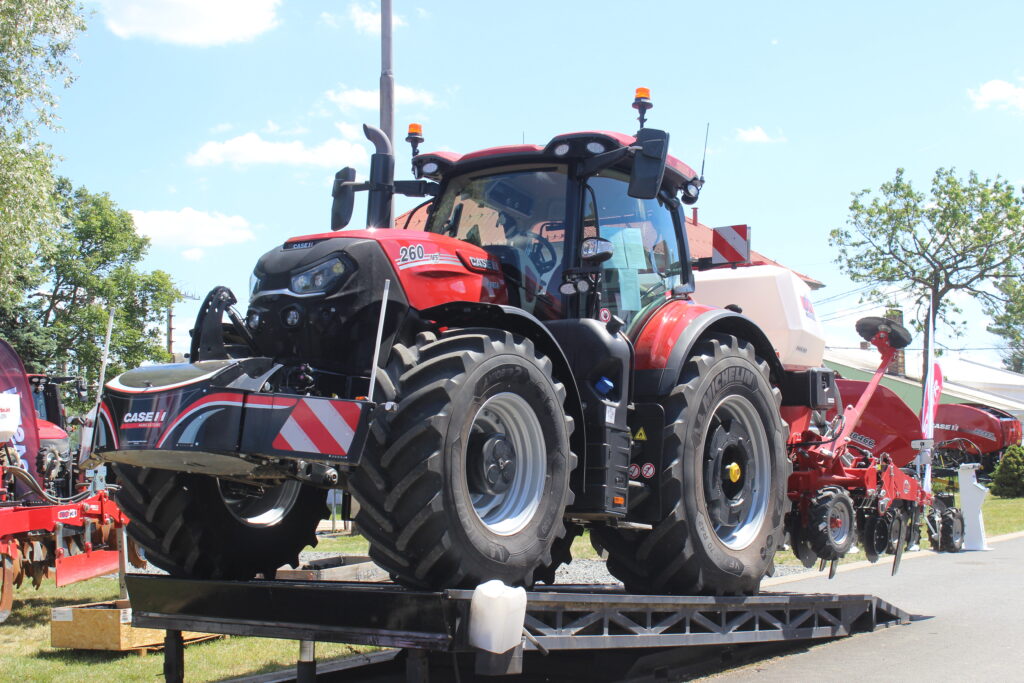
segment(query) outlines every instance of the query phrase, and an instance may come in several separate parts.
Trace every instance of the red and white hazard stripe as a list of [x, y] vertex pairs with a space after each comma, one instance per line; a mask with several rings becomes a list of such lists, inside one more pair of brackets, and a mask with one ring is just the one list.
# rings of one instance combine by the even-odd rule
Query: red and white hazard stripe
[[736, 225], [715, 228], [713, 232], [712, 249], [712, 265], [735, 263], [746, 263], [749, 259], [749, 229], [747, 225]]
[[334, 401], [327, 399], [305, 398], [298, 401], [279, 433], [272, 443], [274, 449], [341, 456], [347, 454], [358, 427], [361, 413], [360, 404], [350, 402]]

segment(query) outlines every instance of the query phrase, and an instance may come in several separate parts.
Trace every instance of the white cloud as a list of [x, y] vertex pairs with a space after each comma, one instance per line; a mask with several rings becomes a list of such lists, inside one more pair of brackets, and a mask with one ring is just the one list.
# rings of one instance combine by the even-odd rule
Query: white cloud
[[107, 28], [120, 38], [147, 38], [162, 42], [193, 46], [207, 46], [249, 41], [278, 25], [277, 8], [281, 0], [99, 0]]
[[339, 26], [338, 15], [335, 15], [328, 12], [322, 12], [320, 15], [321, 22], [331, 28], [336, 28]]
[[210, 132], [216, 134], [227, 132], [233, 129], [233, 124], [224, 122], [226, 123], [221, 123], [214, 126], [210, 129]]
[[977, 90], [969, 89], [968, 94], [976, 109], [984, 109], [994, 106], [1000, 109], [1016, 109], [1024, 112], [1024, 86], [1018, 86], [1003, 80], [990, 80], [980, 86]]
[[335, 125], [344, 138], [350, 140], [360, 140], [364, 137], [361, 126], [344, 122], [337, 122]]
[[780, 135], [774, 138], [768, 135], [761, 126], [757, 126], [747, 129], [737, 129], [737, 135], [736, 139], [742, 142], [755, 143], [768, 143], [785, 142], [786, 138]]
[[[343, 89], [338, 91], [329, 90], [326, 94], [327, 99], [334, 103], [343, 111], [354, 109], [378, 110], [379, 106], [379, 90]], [[405, 105], [421, 105], [429, 107], [436, 105], [436, 97], [428, 91], [395, 84], [395, 103], [400, 106]]]
[[271, 120], [267, 120], [266, 124], [262, 130], [262, 132], [270, 134], [275, 133], [281, 130], [280, 125]]
[[250, 132], [222, 142], [208, 141], [186, 159], [188, 163], [195, 166], [205, 166], [229, 163], [237, 165], [266, 164], [307, 165], [333, 168], [348, 165], [356, 166], [365, 163], [369, 158], [363, 147], [347, 140], [332, 138], [315, 147], [307, 147], [302, 141], [287, 141], [277, 142], [264, 140], [259, 134]]
[[217, 212], [210, 213], [186, 207], [180, 210], [130, 211], [134, 219], [137, 233], [149, 237], [154, 245], [173, 247], [188, 247], [181, 253], [186, 259], [195, 260], [202, 256], [201, 248], [243, 243], [254, 238], [249, 222], [241, 216], [230, 216]]
[[[368, 9], [363, 8], [361, 5], [354, 3], [349, 6], [349, 18], [356, 30], [361, 33], [372, 35], [380, 35], [381, 29], [381, 13], [375, 2], [371, 3]], [[406, 22], [402, 16], [392, 13], [392, 27], [405, 26]]]

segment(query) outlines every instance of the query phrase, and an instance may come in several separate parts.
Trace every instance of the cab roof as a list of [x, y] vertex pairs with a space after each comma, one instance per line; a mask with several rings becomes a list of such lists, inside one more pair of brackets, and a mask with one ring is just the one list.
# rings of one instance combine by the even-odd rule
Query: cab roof
[[[636, 137], [630, 135], [612, 131], [582, 131], [558, 135], [543, 146], [531, 144], [510, 145], [491, 147], [461, 155], [450, 151], [432, 152], [417, 155], [413, 163], [421, 169], [431, 161], [438, 165], [437, 176], [458, 171], [461, 166], [474, 166], [486, 160], [496, 160], [506, 157], [510, 160], [517, 159], [528, 161], [532, 157], [549, 161], [558, 158], [553, 150], [562, 143], [572, 143], [576, 141], [589, 142], [600, 142], [607, 151], [636, 144]], [[672, 155], [668, 155], [666, 163], [666, 173], [678, 184], [696, 178], [697, 175], [691, 167]], [[570, 158], [580, 158], [587, 155], [580, 153], [569, 154]], [[423, 176], [430, 178], [436, 175], [424, 170]]]

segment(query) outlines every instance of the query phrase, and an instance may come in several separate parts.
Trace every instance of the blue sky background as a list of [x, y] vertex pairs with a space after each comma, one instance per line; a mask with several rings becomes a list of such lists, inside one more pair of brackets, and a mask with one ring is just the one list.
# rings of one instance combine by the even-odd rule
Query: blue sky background
[[[755, 249], [829, 285], [816, 295], [833, 344], [854, 344], [853, 319], [878, 311], [858, 304], [858, 294], [833, 298], [854, 288], [832, 262], [827, 232], [845, 222], [851, 191], [877, 187], [902, 166], [920, 190], [926, 190], [936, 167], [949, 167], [1024, 184], [1024, 41], [1024, 3], [880, 2], [709, 3], [564, 1], [472, 2], [395, 2], [396, 131], [414, 120], [425, 125], [426, 150], [449, 149], [461, 152], [500, 144], [543, 143], [558, 133], [589, 129], [636, 130], [632, 93], [638, 85], [652, 89], [650, 125], [671, 131], [673, 153], [699, 169], [706, 122], [711, 126], [700, 220], [707, 225], [751, 224]], [[77, 83], [61, 94], [62, 132], [49, 134], [62, 174], [134, 212], [139, 230], [154, 240], [145, 267], [167, 269], [184, 289], [201, 297], [216, 284], [230, 285], [244, 302], [248, 276], [259, 255], [288, 237], [328, 230], [331, 179], [338, 168], [352, 164], [365, 176], [370, 149], [358, 129], [361, 122], [377, 123], [376, 92], [379, 74], [379, 7], [369, 2], [293, 0], [89, 0], [89, 32], [78, 41]], [[972, 332], [958, 341], [939, 331], [938, 341], [954, 347], [994, 347], [999, 340], [983, 332], [984, 318], [966, 301]], [[184, 351], [197, 301], [176, 308], [175, 350]], [[408, 147], [399, 140], [398, 170], [408, 169]], [[976, 358], [998, 362], [995, 351], [977, 351]]]

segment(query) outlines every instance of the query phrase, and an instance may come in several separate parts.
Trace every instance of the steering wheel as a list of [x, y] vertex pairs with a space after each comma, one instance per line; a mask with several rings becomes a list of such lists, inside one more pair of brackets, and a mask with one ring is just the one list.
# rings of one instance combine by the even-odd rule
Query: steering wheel
[[540, 275], [542, 275], [554, 269], [558, 262], [558, 252], [550, 241], [538, 233], [530, 231], [525, 234], [534, 239], [534, 243], [529, 246], [527, 250], [527, 254]]

